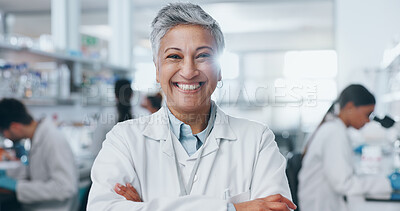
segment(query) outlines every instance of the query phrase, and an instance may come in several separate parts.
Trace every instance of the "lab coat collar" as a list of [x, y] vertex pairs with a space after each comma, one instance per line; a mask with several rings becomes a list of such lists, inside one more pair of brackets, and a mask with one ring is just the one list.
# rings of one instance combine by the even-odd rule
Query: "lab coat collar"
[[151, 115], [150, 116], [146, 125], [143, 131], [143, 135], [151, 139], [158, 140], [166, 140], [169, 134], [168, 127], [168, 120], [166, 114], [167, 110], [163, 107], [161, 107], [157, 112]]
[[[169, 133], [168, 125], [169, 123], [167, 117], [167, 111], [165, 107], [162, 107], [160, 110], [150, 116], [148, 122], [143, 131], [143, 135], [152, 139], [157, 140], [167, 140]], [[217, 113], [214, 125], [214, 127], [211, 132], [210, 137], [214, 137], [216, 139], [236, 140], [237, 138], [229, 123], [229, 118], [217, 105]]]
[[228, 114], [227, 116], [217, 105], [217, 113], [216, 118], [214, 123], [214, 127], [210, 135], [213, 134], [216, 140], [217, 139], [236, 140], [237, 138], [235, 133], [232, 129], [230, 125], [229, 118]]

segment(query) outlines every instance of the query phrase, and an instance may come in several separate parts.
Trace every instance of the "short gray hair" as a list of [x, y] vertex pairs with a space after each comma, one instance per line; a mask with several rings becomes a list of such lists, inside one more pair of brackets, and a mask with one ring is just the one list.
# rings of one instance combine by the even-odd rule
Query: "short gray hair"
[[152, 30], [150, 35], [150, 39], [152, 47], [154, 61], [156, 61], [157, 56], [160, 45], [161, 40], [170, 29], [178, 25], [197, 25], [201, 26], [210, 31], [216, 42], [217, 48], [217, 53], [221, 54], [223, 50], [225, 45], [224, 41], [224, 37], [220, 28], [220, 27], [216, 21], [198, 5], [190, 3], [170, 3], [159, 11], [157, 15], [154, 19], [152, 23]]

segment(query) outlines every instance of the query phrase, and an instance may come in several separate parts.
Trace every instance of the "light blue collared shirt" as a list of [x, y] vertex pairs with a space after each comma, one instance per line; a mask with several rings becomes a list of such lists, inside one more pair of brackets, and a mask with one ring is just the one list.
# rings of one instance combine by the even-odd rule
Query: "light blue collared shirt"
[[[168, 112], [169, 120], [172, 132], [178, 139], [182, 145], [189, 156], [193, 155], [201, 146], [204, 142], [206, 138], [206, 132], [209, 127], [213, 127], [214, 123], [215, 122], [208, 122], [207, 128], [197, 134], [192, 134], [192, 131], [190, 125], [185, 124], [174, 116], [167, 106], [166, 105]], [[237, 211], [232, 203], [228, 203], [227, 206], [227, 211]], [[216, 106], [212, 104], [211, 109], [216, 109]]]
[[[175, 117], [168, 108], [168, 113], [170, 121], [170, 125], [173, 133], [178, 139], [188, 154], [190, 156], [196, 152], [201, 146], [204, 142], [206, 138], [206, 132], [209, 127], [213, 127], [211, 126], [214, 124], [209, 122], [206, 129], [197, 134], [192, 134], [191, 126], [184, 123]], [[200, 141], [197, 140], [199, 139]]]

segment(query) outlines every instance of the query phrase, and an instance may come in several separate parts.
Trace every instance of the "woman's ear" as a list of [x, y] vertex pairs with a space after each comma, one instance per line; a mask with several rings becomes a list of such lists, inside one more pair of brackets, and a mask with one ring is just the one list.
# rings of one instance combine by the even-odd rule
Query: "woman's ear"
[[353, 110], [355, 107], [354, 103], [351, 101], [350, 101], [347, 103], [346, 104], [344, 107], [344, 109], [349, 110]]

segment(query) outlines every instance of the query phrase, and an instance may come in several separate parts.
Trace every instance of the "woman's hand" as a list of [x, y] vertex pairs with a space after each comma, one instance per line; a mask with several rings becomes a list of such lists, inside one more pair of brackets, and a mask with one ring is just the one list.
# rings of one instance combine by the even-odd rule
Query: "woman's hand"
[[126, 186], [120, 185], [122, 184], [117, 183], [114, 187], [115, 192], [120, 195], [125, 197], [128, 201], [129, 200], [137, 202], [142, 202], [142, 200], [134, 187], [129, 183], [126, 184]]
[[256, 199], [254, 200], [241, 203], [235, 204], [234, 205], [237, 211], [257, 210], [270, 211], [290, 211], [290, 209], [296, 209], [297, 207], [295, 204], [288, 199], [279, 194], [275, 194], [277, 195], [273, 195], [263, 198]]

